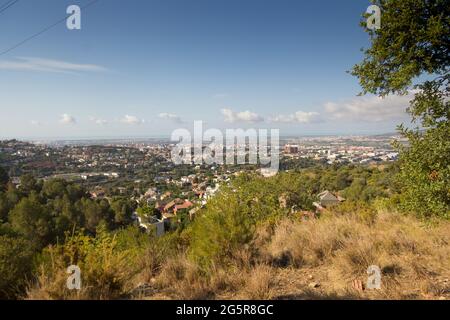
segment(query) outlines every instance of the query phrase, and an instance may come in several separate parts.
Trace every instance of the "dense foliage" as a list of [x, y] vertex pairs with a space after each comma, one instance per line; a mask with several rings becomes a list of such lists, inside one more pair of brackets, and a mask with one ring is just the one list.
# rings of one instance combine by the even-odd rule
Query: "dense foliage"
[[8, 176], [3, 174], [1, 169], [3, 186], [0, 190], [0, 238], [0, 269], [3, 276], [0, 285], [0, 297], [8, 297], [19, 291], [29, 276], [32, 268], [32, 257], [49, 245], [65, 242], [67, 235], [83, 231], [86, 235], [95, 236], [99, 227], [112, 231], [129, 225], [132, 221], [131, 217], [135, 206], [133, 202], [120, 198], [108, 200], [94, 200], [81, 186], [58, 179], [45, 181], [37, 180], [32, 175], [24, 175], [18, 187], [8, 184]]
[[[211, 199], [206, 207], [200, 211], [192, 224], [187, 217], [170, 233], [161, 240], [157, 240], [146, 234], [141, 233], [137, 227], [129, 227], [132, 223], [131, 216], [136, 204], [124, 198], [95, 200], [79, 185], [61, 180], [36, 180], [33, 176], [24, 175], [18, 188], [8, 183], [0, 193], [0, 212], [2, 219], [0, 226], [0, 270], [7, 275], [0, 284], [1, 297], [12, 297], [23, 293], [24, 288], [35, 280], [37, 276], [48, 278], [45, 270], [57, 269], [62, 280], [65, 271], [63, 266], [76, 263], [93, 273], [89, 281], [97, 287], [96, 278], [101, 277], [101, 285], [110, 288], [120, 285], [107, 275], [119, 270], [110, 264], [100, 268], [101, 261], [110, 259], [123, 267], [125, 257], [137, 256], [145, 250], [152, 248], [157, 258], [163, 248], [172, 247], [187, 251], [191, 259], [206, 268], [215, 263], [225, 263], [232, 258], [237, 249], [252, 242], [258, 227], [262, 225], [273, 225], [281, 218], [303, 210], [311, 210], [318, 193], [326, 189], [342, 194], [351, 201], [370, 203], [380, 198], [385, 199], [394, 193], [392, 174], [397, 167], [320, 166], [313, 168], [282, 173], [269, 179], [253, 174], [242, 174], [233, 179], [229, 186], [224, 185], [217, 196]], [[88, 297], [101, 298], [93, 292], [84, 292]], [[137, 210], [152, 211], [151, 207], [142, 207]], [[132, 275], [120, 273], [124, 279]], [[51, 290], [53, 297], [58, 297], [58, 293]]]
[[382, 27], [378, 30], [366, 30], [371, 34], [372, 46], [365, 51], [365, 58], [361, 63], [355, 66], [352, 73], [359, 78], [364, 93], [371, 93], [381, 95], [415, 93], [408, 109], [416, 128], [410, 129], [402, 125], [398, 128], [401, 134], [409, 140], [409, 147], [397, 146], [400, 151], [400, 172], [398, 180], [402, 188], [401, 204], [404, 209], [424, 217], [435, 216], [450, 218], [450, 141], [449, 68], [450, 7], [446, 0], [378, 0], [373, 2], [380, 7], [382, 12]]
[[395, 189], [392, 173], [396, 170], [395, 166], [381, 169], [377, 168], [350, 166], [333, 166], [328, 168], [320, 167], [294, 172], [282, 173], [274, 177], [267, 179], [255, 175], [243, 174], [233, 181], [230, 186], [223, 188], [218, 196], [212, 199], [202, 214], [186, 231], [190, 240], [189, 256], [201, 265], [206, 266], [216, 263], [221, 264], [234, 259], [233, 254], [237, 249], [250, 243], [254, 238], [257, 227], [262, 225], [273, 226], [281, 217], [292, 216], [296, 219], [301, 219], [301, 212], [313, 210], [312, 202], [317, 200], [317, 194], [324, 190], [338, 192], [347, 198], [347, 205], [341, 209], [348, 212], [361, 211], [361, 216], [370, 216], [374, 212], [370, 205], [377, 206], [376, 200], [386, 201], [385, 205], [390, 206], [388, 198], [394, 195]]

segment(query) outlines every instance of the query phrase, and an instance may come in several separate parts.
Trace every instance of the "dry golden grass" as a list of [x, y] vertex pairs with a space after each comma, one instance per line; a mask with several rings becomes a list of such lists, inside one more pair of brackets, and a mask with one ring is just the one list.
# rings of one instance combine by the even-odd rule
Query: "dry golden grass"
[[348, 218], [344, 217], [337, 219], [332, 218], [317, 220], [313, 220], [302, 222], [295, 221], [288, 219], [282, 220], [278, 225], [271, 240], [266, 247], [263, 247], [261, 251], [262, 255], [269, 259], [275, 266], [286, 266], [291, 265], [297, 267], [305, 267], [318, 266], [333, 255], [335, 251], [341, 248], [346, 240], [354, 235], [356, 231], [352, 225], [352, 221]]
[[168, 299], [196, 300], [215, 299], [243, 299], [264, 300], [273, 298], [275, 294], [274, 290], [276, 273], [274, 269], [266, 265], [258, 265], [248, 269], [239, 269], [235, 267], [230, 267], [230, 269], [216, 268], [209, 270], [207, 274], [201, 271], [194, 265], [181, 257], [177, 259], [171, 259], [164, 267], [161, 273], [156, 279], [155, 285], [159, 290], [159, 294]]
[[275, 294], [276, 274], [275, 270], [267, 265], [258, 265], [249, 270], [246, 274], [246, 280], [244, 284], [243, 291], [240, 298], [244, 299], [257, 300], [268, 300], [273, 298]]
[[[421, 299], [450, 297], [450, 223], [442, 221], [437, 225], [426, 225], [414, 218], [395, 214], [382, 213], [371, 223], [366, 223], [357, 216], [330, 216], [314, 221], [309, 221], [301, 224], [286, 220], [280, 222], [271, 241], [263, 251], [265, 256], [275, 265], [284, 259], [287, 265], [296, 268], [314, 268], [326, 272], [321, 282], [321, 289], [325, 295], [347, 296], [351, 294], [361, 298], [390, 299]], [[382, 272], [382, 289], [358, 292], [352, 289], [352, 281], [356, 279], [365, 283], [367, 279], [367, 268], [371, 265], [378, 265]]]
[[[215, 298], [228, 299], [437, 299], [450, 298], [450, 223], [443, 221], [434, 224], [425, 224], [413, 217], [387, 213], [380, 213], [377, 217], [369, 222], [355, 214], [341, 215], [330, 214], [316, 220], [302, 222], [285, 218], [271, 231], [263, 227], [252, 245], [233, 254], [234, 261], [232, 265], [217, 267], [207, 271], [200, 271], [196, 265], [183, 258], [176, 258], [167, 262], [157, 279], [161, 290], [169, 288], [167, 298], [188, 299], [211, 299]], [[368, 277], [367, 270], [370, 265], [378, 265], [382, 271], [381, 290], [356, 290], [351, 284], [357, 279], [364, 287]]]
[[[273, 227], [261, 227], [252, 243], [234, 251], [228, 265], [213, 266], [203, 269], [181, 252], [171, 257], [154, 248], [130, 262], [120, 255], [107, 254], [103, 257], [96, 257], [87, 272], [87, 287], [76, 293], [64, 289], [67, 276], [64, 269], [56, 268], [51, 272], [43, 270], [36, 284], [28, 290], [28, 299], [111, 299], [122, 298], [140, 283], [151, 290], [127, 296], [136, 299], [351, 299], [450, 299], [450, 221], [439, 221], [427, 224], [413, 217], [390, 213], [380, 213], [373, 219], [367, 220], [354, 213], [340, 214], [329, 213], [316, 220], [304, 221], [284, 218]], [[370, 265], [378, 265], [382, 271], [381, 290], [357, 290], [352, 285], [354, 281], [364, 286], [368, 277], [367, 270]], [[140, 271], [137, 275], [127, 271], [131, 264]]]
[[181, 255], [177, 257], [169, 259], [162, 268], [161, 273], [156, 277], [155, 286], [164, 292], [168, 297], [186, 300], [200, 300], [211, 299], [215, 293], [211, 289], [208, 279], [196, 265]]

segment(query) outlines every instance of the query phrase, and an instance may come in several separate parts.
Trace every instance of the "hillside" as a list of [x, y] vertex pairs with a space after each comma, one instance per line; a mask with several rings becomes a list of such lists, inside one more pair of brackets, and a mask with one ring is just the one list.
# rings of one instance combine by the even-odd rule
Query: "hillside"
[[[266, 179], [255, 176], [244, 176], [237, 179], [228, 187], [223, 189], [191, 223], [160, 238], [150, 237], [133, 227], [113, 232], [99, 230], [94, 238], [79, 233], [70, 237], [64, 245], [51, 246], [45, 249], [39, 260], [38, 281], [29, 284], [25, 299], [271, 299], [450, 299], [450, 222], [442, 219], [422, 219], [396, 211], [391, 203], [393, 196], [384, 198], [377, 196], [364, 202], [350, 200], [323, 212], [315, 218], [299, 214], [310, 207], [308, 183], [314, 184], [315, 175], [310, 172], [300, 173], [285, 173]], [[75, 263], [82, 269], [83, 286], [79, 292], [66, 289], [66, 266]], [[372, 264], [381, 268], [381, 290], [366, 289], [367, 270]], [[285, 196], [289, 205], [285, 206], [281, 196]]]

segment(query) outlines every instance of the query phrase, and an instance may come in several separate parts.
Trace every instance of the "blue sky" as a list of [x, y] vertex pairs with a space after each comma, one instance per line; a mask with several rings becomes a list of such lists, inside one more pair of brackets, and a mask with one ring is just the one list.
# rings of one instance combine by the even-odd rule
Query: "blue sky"
[[[209, 128], [279, 128], [281, 135], [356, 134], [393, 132], [397, 124], [407, 119], [404, 113], [408, 97], [390, 97], [383, 100], [376, 97], [356, 97], [360, 90], [357, 80], [345, 72], [362, 59], [361, 48], [369, 45], [368, 35], [359, 27], [360, 17], [369, 5], [369, 1], [353, 0], [336, 1], [264, 0], [101, 0], [82, 11], [82, 30], [70, 30], [62, 23], [6, 54], [0, 56], [0, 137], [37, 138], [163, 136], [180, 127], [192, 127], [193, 120], [203, 120]], [[84, 6], [89, 0], [21, 0], [0, 15], [0, 52], [64, 17], [66, 8], [73, 4]]]

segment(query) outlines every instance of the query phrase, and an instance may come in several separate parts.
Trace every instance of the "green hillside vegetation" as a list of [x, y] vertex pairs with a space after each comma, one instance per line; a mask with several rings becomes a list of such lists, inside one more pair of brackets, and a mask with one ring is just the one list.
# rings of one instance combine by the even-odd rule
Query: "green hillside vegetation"
[[[33, 262], [34, 258], [46, 247], [60, 243], [64, 243], [70, 235], [81, 230], [88, 236], [95, 237], [100, 227], [110, 232], [118, 229], [131, 223], [131, 216], [135, 207], [135, 203], [122, 199], [112, 199], [110, 204], [107, 200], [96, 201], [91, 199], [89, 194], [78, 185], [61, 180], [38, 181], [28, 174], [22, 177], [20, 187], [16, 188], [4, 178], [0, 190], [0, 235], [3, 239], [0, 243], [0, 269], [5, 276], [0, 284], [0, 297], [10, 298], [22, 293], [25, 288], [26, 281], [30, 280], [34, 271]], [[20, 250], [20, 254], [16, 253]]]
[[[25, 185], [16, 190], [7, 184], [0, 196], [2, 207], [9, 208], [1, 226], [0, 269], [6, 276], [1, 283], [2, 298], [59, 299], [182, 298], [273, 298], [282, 296], [285, 289], [291, 294], [312, 298], [345, 297], [350, 293], [352, 298], [365, 297], [368, 293], [351, 292], [349, 277], [363, 277], [369, 264], [377, 264], [386, 269], [398, 265], [393, 273], [386, 273], [393, 285], [375, 297], [406, 297], [397, 291], [409, 284], [424, 294], [430, 294], [428, 287], [434, 285], [428, 274], [440, 279], [448, 276], [449, 222], [437, 218], [422, 220], [398, 211], [400, 198], [395, 183], [397, 165], [375, 167], [345, 166], [331, 166], [281, 173], [271, 178], [264, 178], [254, 174], [242, 174], [221, 190], [197, 215], [195, 220], [160, 238], [144, 233], [123, 219], [127, 210], [133, 210], [132, 205], [119, 199], [109, 202], [89, 199], [84, 191], [75, 185], [61, 181], [38, 182], [27, 176]], [[310, 210], [318, 192], [325, 189], [337, 192], [348, 199], [340, 205], [323, 213], [317, 219], [303, 220], [300, 211]], [[74, 263], [82, 269], [82, 290], [69, 291], [66, 287], [66, 268]], [[322, 282], [320, 290], [309, 291], [310, 276]], [[300, 281], [298, 288], [283, 284], [285, 276]], [[424, 298], [416, 292], [407, 291], [410, 297]], [[263, 279], [250, 281], [254, 274]], [[146, 290], [140, 290], [144, 283]]]
[[[80, 231], [67, 235], [66, 242], [46, 247], [33, 261], [32, 276], [22, 297], [32, 299], [190, 299], [239, 298], [247, 299], [286, 298], [414, 298], [418, 299], [448, 297], [449, 282], [442, 282], [449, 277], [450, 222], [438, 218], [423, 220], [397, 211], [392, 191], [387, 183], [392, 168], [379, 169], [373, 168], [320, 168], [298, 172], [283, 173], [271, 178], [264, 178], [254, 175], [243, 175], [237, 178], [208, 204], [192, 223], [160, 238], [147, 235], [132, 226], [111, 230], [104, 225], [98, 228], [96, 236]], [[320, 218], [304, 220], [297, 210], [309, 210], [317, 187], [340, 181], [344, 172], [349, 180], [347, 188], [340, 192], [352, 194], [355, 180], [360, 189], [359, 196], [321, 214]], [[383, 271], [383, 290], [358, 292], [352, 289], [352, 281], [357, 278], [365, 282], [367, 266], [378, 265]], [[80, 291], [71, 291], [66, 288], [66, 267], [76, 263], [83, 271], [83, 285]], [[287, 197], [287, 207], [280, 206], [279, 197]], [[317, 288], [311, 288], [312, 281], [321, 285]]]

